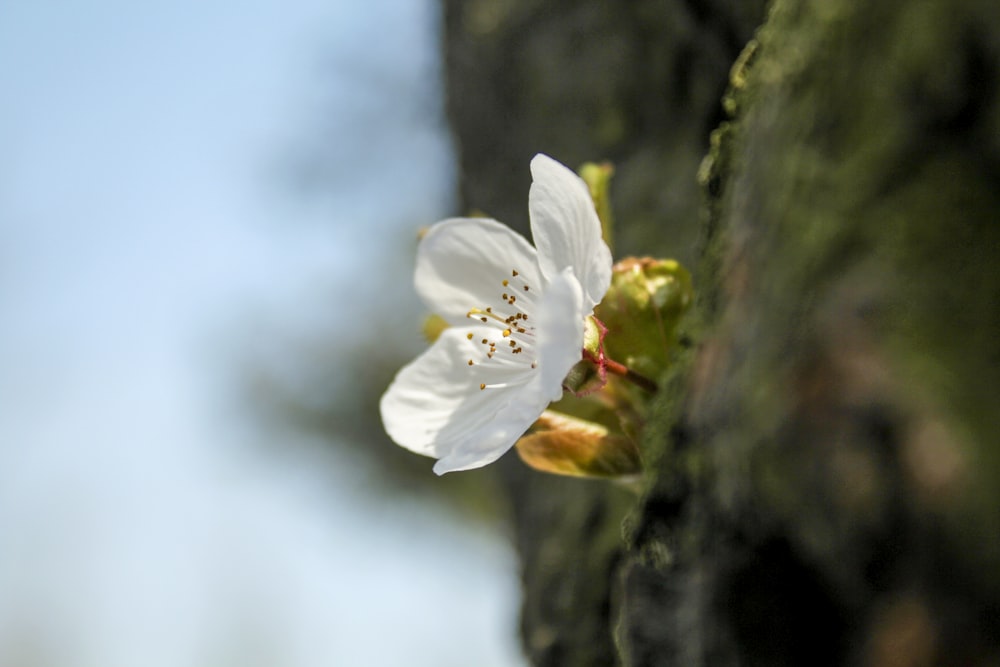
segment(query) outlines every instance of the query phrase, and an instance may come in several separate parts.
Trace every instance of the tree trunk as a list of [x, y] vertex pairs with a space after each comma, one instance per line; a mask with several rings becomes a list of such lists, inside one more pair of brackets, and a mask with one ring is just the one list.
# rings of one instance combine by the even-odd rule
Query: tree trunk
[[621, 233], [615, 254], [668, 254], [697, 267], [698, 306], [684, 324], [691, 343], [662, 380], [643, 443], [649, 482], [640, 497], [606, 483], [562, 479], [528, 471], [511, 455], [499, 467], [511, 502], [524, 579], [523, 640], [536, 665], [1000, 665], [1000, 35], [1000, 6], [993, 0], [892, 1], [774, 0], [765, 16], [763, 3], [716, 0], [630, 1], [447, 0], [444, 43], [449, 112], [458, 143], [463, 202], [524, 229], [529, 159], [543, 151], [568, 164], [610, 158], [618, 168], [612, 194]]

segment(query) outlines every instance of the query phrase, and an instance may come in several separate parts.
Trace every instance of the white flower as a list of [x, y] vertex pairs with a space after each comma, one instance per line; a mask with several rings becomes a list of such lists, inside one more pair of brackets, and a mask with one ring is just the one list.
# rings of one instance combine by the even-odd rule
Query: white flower
[[541, 153], [531, 161], [532, 184], [529, 195], [529, 213], [536, 250], [521, 235], [495, 220], [458, 218], [442, 221], [431, 227], [419, 245], [415, 273], [416, 291], [430, 309], [450, 324], [430, 348], [399, 372], [379, 403], [387, 434], [398, 444], [414, 452], [440, 459], [433, 468], [437, 474], [480, 467], [496, 460], [512, 446], [552, 401], [561, 397], [564, 376], [582, 357], [584, 322], [609, 288], [612, 262], [587, 185], [569, 169]]

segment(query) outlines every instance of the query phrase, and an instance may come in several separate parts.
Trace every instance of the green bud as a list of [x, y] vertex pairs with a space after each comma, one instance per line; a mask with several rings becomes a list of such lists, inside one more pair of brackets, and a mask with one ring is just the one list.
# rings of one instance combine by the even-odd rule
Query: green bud
[[587, 185], [602, 227], [602, 235], [609, 248], [613, 248], [613, 219], [609, 191], [610, 181], [614, 173], [614, 167], [609, 163], [592, 163], [588, 162], [581, 166], [578, 173]]
[[516, 448], [520, 457], [527, 465], [540, 471], [570, 476], [616, 478], [635, 476], [643, 470], [640, 453], [634, 442], [624, 435], [612, 433], [604, 426], [592, 422], [547, 410], [536, 423], [532, 433], [524, 436], [517, 442]]
[[593, 316], [588, 316], [585, 321], [584, 349], [596, 356], [599, 354], [604, 335], [601, 324], [597, 322]]
[[611, 285], [605, 297], [595, 310], [595, 314], [607, 328], [604, 348], [609, 357], [648, 377], [655, 378], [664, 370], [669, 361], [669, 355], [677, 340], [677, 326], [693, 299], [690, 273], [676, 261], [647, 258], [626, 258], [613, 267]]
[[572, 367], [563, 381], [563, 386], [572, 393], [579, 395], [584, 395], [600, 389], [604, 385], [604, 381], [599, 374], [596, 366], [589, 361], [585, 360], [579, 362]]

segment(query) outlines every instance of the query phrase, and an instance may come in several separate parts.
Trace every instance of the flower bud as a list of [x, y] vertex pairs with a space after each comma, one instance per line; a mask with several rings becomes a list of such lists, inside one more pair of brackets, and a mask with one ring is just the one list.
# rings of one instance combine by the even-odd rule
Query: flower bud
[[[606, 384], [606, 370], [585, 359], [574, 366], [564, 380], [564, 387], [577, 396], [583, 396], [599, 390]], [[583, 350], [585, 354], [589, 353], [592, 360], [603, 358], [603, 342], [606, 331], [602, 324], [592, 316], [588, 316], [584, 321], [585, 326]]]
[[614, 173], [614, 168], [609, 162], [600, 164], [588, 162], [580, 167], [578, 174], [587, 185], [602, 227], [602, 236], [609, 248], [613, 248], [613, 219], [609, 191], [610, 181]]
[[668, 364], [670, 351], [676, 343], [678, 323], [692, 301], [691, 275], [677, 261], [648, 258], [626, 258], [613, 266], [611, 285], [605, 297], [595, 310], [595, 314], [607, 328], [604, 348], [608, 356], [649, 377], [657, 377]]
[[536, 422], [533, 432], [520, 438], [516, 445], [519, 456], [527, 465], [540, 471], [570, 476], [616, 478], [633, 476], [642, 472], [642, 460], [637, 446], [627, 436], [611, 433], [606, 427], [592, 422], [547, 410]]

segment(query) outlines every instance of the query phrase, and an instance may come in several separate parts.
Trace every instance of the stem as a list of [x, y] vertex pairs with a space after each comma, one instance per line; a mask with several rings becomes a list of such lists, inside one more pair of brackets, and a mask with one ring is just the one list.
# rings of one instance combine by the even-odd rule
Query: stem
[[606, 370], [627, 380], [639, 387], [651, 393], [655, 393], [658, 389], [656, 382], [630, 369], [624, 365], [605, 356], [601, 360], [588, 350], [584, 349], [583, 354], [584, 358], [599, 366], [603, 366]]

